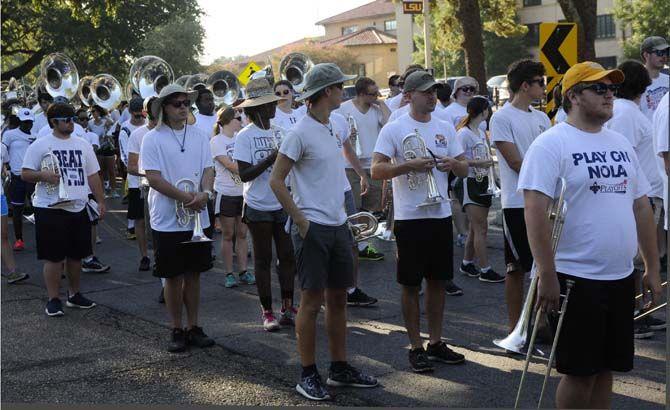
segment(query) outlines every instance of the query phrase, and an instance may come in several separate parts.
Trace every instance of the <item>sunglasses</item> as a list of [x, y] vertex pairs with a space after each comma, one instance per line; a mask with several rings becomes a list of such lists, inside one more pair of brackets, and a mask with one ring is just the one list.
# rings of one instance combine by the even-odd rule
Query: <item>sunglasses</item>
[[71, 116], [73, 117], [54, 117], [53, 119], [57, 121], [62, 121], [66, 123], [68, 123], [76, 121], [77, 117], [75, 116]]
[[186, 100], [174, 101], [167, 102], [167, 103], [175, 108], [186, 107], [190, 107], [191, 105], [191, 101], [187, 99]]
[[472, 86], [463, 86], [465, 87], [461, 87], [458, 89], [466, 93], [473, 92], [477, 91], [476, 90], [476, 87]]
[[670, 55], [670, 48], [667, 48], [663, 50], [653, 50], [649, 52], [652, 54], [654, 54], [659, 57], [668, 56]]
[[286, 89], [287, 90], [279, 91], [275, 91], [275, 95], [277, 96], [288, 95], [290, 92], [290, 90]]
[[538, 78], [540, 79], [535, 79], [527, 81], [528, 84], [531, 85], [534, 83], [536, 83], [540, 86], [543, 87], [545, 86], [545, 82], [544, 78]]
[[619, 84], [594, 83], [589, 85], [582, 86], [580, 91], [587, 90], [591, 90], [597, 94], [602, 96], [606, 94], [608, 90], [614, 93], [619, 89]]

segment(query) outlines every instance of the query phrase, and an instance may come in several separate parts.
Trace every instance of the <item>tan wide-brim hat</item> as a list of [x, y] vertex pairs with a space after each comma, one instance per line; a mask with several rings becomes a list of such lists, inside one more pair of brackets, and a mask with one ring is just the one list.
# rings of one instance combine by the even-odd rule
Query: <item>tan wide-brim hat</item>
[[295, 100], [300, 102], [305, 100], [319, 91], [329, 86], [345, 82], [357, 78], [357, 75], [345, 75], [337, 65], [333, 63], [321, 63], [315, 65], [305, 76], [305, 85], [300, 96]]
[[163, 103], [165, 99], [174, 94], [185, 94], [192, 103], [196, 101], [198, 94], [198, 90], [192, 91], [188, 91], [180, 85], [174, 83], [166, 86], [162, 89], [159, 94], [151, 104], [151, 111], [154, 118], [159, 118], [159, 115], [162, 109]]
[[266, 78], [259, 78], [250, 80], [245, 89], [246, 99], [240, 104], [236, 108], [254, 107], [282, 100], [284, 99], [275, 95], [273, 88]]

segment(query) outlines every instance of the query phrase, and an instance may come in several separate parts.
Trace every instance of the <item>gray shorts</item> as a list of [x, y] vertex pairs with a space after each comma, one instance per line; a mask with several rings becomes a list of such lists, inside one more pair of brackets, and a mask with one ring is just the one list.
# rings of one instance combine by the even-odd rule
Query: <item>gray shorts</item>
[[353, 191], [351, 190], [347, 190], [349, 191], [345, 191], [345, 209], [347, 216], [350, 216], [356, 213], [357, 213], [357, 209], [353, 195]]
[[297, 225], [293, 224], [291, 230], [291, 235], [295, 251], [296, 259], [298, 280], [300, 289], [319, 290], [324, 289], [349, 288], [353, 286], [353, 261], [351, 249], [353, 245], [353, 237], [346, 223], [340, 226], [328, 226], [311, 222], [304, 240], [298, 233]]

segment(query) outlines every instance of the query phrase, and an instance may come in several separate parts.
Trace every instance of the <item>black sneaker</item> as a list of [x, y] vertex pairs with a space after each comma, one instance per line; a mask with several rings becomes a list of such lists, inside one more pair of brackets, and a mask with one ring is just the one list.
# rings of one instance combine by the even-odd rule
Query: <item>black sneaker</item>
[[654, 331], [649, 328], [649, 326], [644, 323], [642, 323], [638, 321], [639, 322], [635, 322], [634, 327], [634, 338], [637, 339], [647, 339], [653, 337], [654, 333]]
[[428, 344], [426, 351], [427, 358], [434, 361], [437, 361], [449, 364], [458, 364], [466, 362], [463, 354], [455, 352], [448, 347], [445, 342], [441, 341], [434, 345]]
[[78, 292], [73, 295], [69, 296], [66, 302], [66, 306], [70, 308], [90, 309], [96, 306], [94, 302], [81, 295], [82, 294]]
[[296, 386], [296, 391], [308, 399], [319, 401], [328, 400], [331, 398], [328, 391], [325, 387], [318, 372], [315, 372], [307, 376], [301, 377], [300, 381]]
[[448, 280], [445, 285], [445, 291], [447, 295], [452, 296], [459, 296], [463, 295], [463, 292], [461, 288], [456, 285], [455, 284], [452, 280]]
[[378, 386], [378, 382], [377, 379], [369, 375], [363, 373], [349, 364], [346, 364], [337, 370], [329, 369], [329, 376], [326, 383], [330, 386], [337, 387], [342, 387], [346, 386], [364, 388], [370, 388]]
[[481, 273], [473, 263], [465, 264], [461, 263], [461, 265], [459, 269], [461, 273], [462, 273], [470, 277], [478, 277]]
[[366, 260], [376, 261], [383, 260], [384, 258], [384, 254], [382, 253], [377, 252], [375, 248], [370, 245], [363, 249], [364, 250], [359, 251], [359, 259]]
[[195, 326], [187, 331], [187, 339], [189, 345], [198, 347], [203, 348], [213, 346], [216, 342], [205, 334], [201, 327]]
[[161, 304], [165, 304], [164, 292], [164, 288], [161, 287], [160, 294], [159, 293], [158, 303]]
[[150, 269], [150, 260], [149, 258], [145, 256], [146, 257], [142, 257], [139, 267], [139, 271], [149, 271]]
[[425, 372], [430, 372], [434, 370], [433, 364], [429, 361], [427, 357], [426, 352], [422, 346], [421, 348], [413, 349], [409, 351], [409, 359], [410, 365], [413, 371], [418, 373]]
[[62, 302], [58, 298], [54, 298], [49, 300], [47, 304], [45, 309], [45, 313], [49, 316], [54, 317], [59, 316], [63, 316], [64, 314], [62, 306]]
[[377, 299], [369, 296], [357, 287], [351, 294], [347, 294], [347, 305], [352, 306], [368, 306], [377, 303]]
[[652, 316], [653, 315], [648, 315], [641, 319], [642, 323], [643, 323], [649, 327], [649, 329], [654, 330], [665, 330], [666, 328], [666, 321]]
[[184, 352], [187, 347], [187, 337], [186, 333], [183, 329], [173, 328], [171, 336], [171, 340], [168, 346], [167, 351], [173, 353]]
[[505, 277], [500, 275], [492, 269], [488, 269], [487, 271], [483, 272], [481, 272], [479, 276], [479, 280], [483, 282], [496, 283], [504, 282], [505, 281]]
[[91, 259], [82, 261], [82, 272], [87, 273], [102, 273], [106, 272], [110, 270], [110, 266], [102, 264], [97, 257], [93, 256]]

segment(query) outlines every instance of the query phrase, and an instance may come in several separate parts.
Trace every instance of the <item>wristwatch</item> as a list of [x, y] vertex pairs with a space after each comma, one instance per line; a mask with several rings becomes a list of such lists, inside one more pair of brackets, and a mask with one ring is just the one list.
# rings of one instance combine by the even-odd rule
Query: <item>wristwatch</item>
[[209, 200], [214, 200], [215, 196], [213, 192], [210, 190], [204, 190], [203, 192], [207, 194]]

